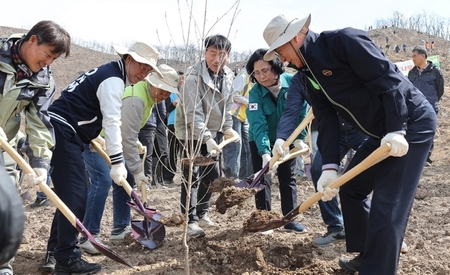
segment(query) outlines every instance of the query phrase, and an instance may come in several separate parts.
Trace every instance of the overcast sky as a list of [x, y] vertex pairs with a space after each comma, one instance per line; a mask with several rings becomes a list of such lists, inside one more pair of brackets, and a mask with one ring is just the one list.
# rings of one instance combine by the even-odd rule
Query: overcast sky
[[[208, 35], [220, 33], [229, 37], [235, 50], [242, 52], [267, 46], [262, 36], [263, 30], [272, 18], [282, 13], [301, 18], [311, 12], [312, 18], [310, 28], [317, 32], [345, 27], [365, 28], [370, 25], [374, 25], [376, 20], [390, 18], [395, 10], [407, 15], [428, 14], [450, 19], [450, 5], [448, 0], [434, 0], [430, 1], [416, 0], [401, 1], [383, 0], [360, 1], [350, 0], [317, 0], [313, 1], [293, 0], [208, 0], [70, 0], [22, 0], [18, 2], [4, 1], [0, 18], [0, 25], [5, 26], [29, 29], [37, 22], [44, 19], [50, 19], [60, 24], [68, 30], [72, 37], [89, 41], [94, 40], [105, 44], [113, 43], [127, 46], [135, 41], [141, 41], [155, 45], [183, 45], [186, 40], [196, 43]], [[188, 19], [192, 9], [193, 20]], [[21, 5], [19, 11], [17, 5]]]

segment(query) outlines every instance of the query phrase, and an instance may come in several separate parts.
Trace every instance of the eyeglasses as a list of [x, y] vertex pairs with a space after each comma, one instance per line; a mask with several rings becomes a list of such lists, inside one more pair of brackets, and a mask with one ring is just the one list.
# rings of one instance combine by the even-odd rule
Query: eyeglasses
[[268, 72], [269, 73], [270, 72], [272, 68], [271, 67], [268, 67], [261, 69], [261, 71], [254, 71], [253, 74], [255, 77], [259, 77], [263, 75], [266, 76]]
[[[147, 75], [151, 72], [153, 71], [153, 67], [149, 66], [149, 65], [138, 62], [138, 63], [140, 67], [142, 72], [146, 75]], [[147, 66], [149, 67], [146, 67]]]

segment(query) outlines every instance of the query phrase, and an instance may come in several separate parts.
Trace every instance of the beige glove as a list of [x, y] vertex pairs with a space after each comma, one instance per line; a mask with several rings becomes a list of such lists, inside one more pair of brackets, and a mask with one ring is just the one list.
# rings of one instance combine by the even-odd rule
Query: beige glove
[[333, 182], [338, 178], [337, 171], [333, 170], [324, 170], [326, 171], [322, 171], [322, 173], [317, 183], [317, 190], [323, 194], [322, 198], [322, 201], [330, 201], [335, 196], [336, 196], [340, 189], [336, 188], [331, 188], [326, 186], [330, 185]]
[[218, 146], [216, 142], [213, 138], [209, 138], [206, 142], [207, 149], [208, 153], [210, 153], [212, 157], [215, 157], [221, 153], [221, 149]]
[[235, 142], [239, 141], [240, 137], [240, 136], [234, 129], [230, 128], [228, 130], [224, 131], [224, 135], [226, 138], [227, 139], [235, 137], [238, 137], [238, 140]]
[[143, 146], [143, 145], [138, 139], [136, 144], [138, 149], [138, 153], [139, 155], [144, 154], [146, 150], [146, 146]]
[[8, 139], [5, 132], [4, 131], [2, 127], [0, 127], [0, 137], [6, 141], [8, 141]]
[[309, 149], [308, 145], [305, 144], [303, 140], [299, 139], [296, 139], [294, 142], [294, 146], [299, 149], [301, 150], [305, 150], [305, 149], [309, 150]]
[[134, 177], [136, 186], [140, 191], [143, 184], [145, 188], [148, 183], [149, 185], [149, 181], [148, 179], [143, 172], [139, 172], [141, 173], [134, 174]]
[[48, 173], [47, 169], [43, 168], [34, 168], [32, 169], [36, 172], [32, 174], [25, 174], [23, 181], [28, 183], [35, 187], [36, 191], [38, 192], [42, 192], [39, 185], [43, 181], [45, 185], [47, 183], [47, 179]]
[[111, 178], [117, 185], [122, 186], [121, 181], [123, 178], [126, 179], [127, 173], [124, 163], [120, 163], [111, 166], [110, 175]]
[[[95, 139], [91, 140], [99, 144], [100, 148], [105, 151], [106, 151], [105, 140], [104, 138], [99, 135], [99, 137], [98, 135]], [[90, 144], [89, 145], [90, 151], [93, 152], [97, 152], [94, 147]]]

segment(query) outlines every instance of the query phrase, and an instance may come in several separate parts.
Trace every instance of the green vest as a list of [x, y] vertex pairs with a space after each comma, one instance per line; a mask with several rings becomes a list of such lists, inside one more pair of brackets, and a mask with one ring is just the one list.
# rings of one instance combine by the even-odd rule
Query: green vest
[[149, 83], [145, 80], [135, 83], [134, 87], [130, 86], [128, 86], [125, 90], [123, 94], [122, 99], [132, 96], [139, 97], [144, 103], [144, 111], [140, 128], [144, 127], [150, 116], [153, 107], [156, 103], [154, 99], [150, 96], [150, 88], [151, 90]]

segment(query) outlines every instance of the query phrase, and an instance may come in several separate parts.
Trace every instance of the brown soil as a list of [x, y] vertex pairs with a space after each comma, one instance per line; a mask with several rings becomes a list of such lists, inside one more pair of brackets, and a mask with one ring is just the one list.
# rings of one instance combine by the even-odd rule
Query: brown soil
[[223, 189], [223, 190], [220, 194], [215, 203], [217, 212], [224, 215], [228, 208], [237, 205], [242, 205], [245, 201], [245, 200], [249, 198], [255, 194], [260, 191], [260, 189], [252, 188], [239, 188], [233, 186], [227, 187]]
[[229, 187], [236, 185], [236, 180], [233, 178], [220, 177], [216, 179], [210, 184], [208, 191], [211, 193], [218, 193], [222, 192], [224, 188]]
[[277, 212], [273, 211], [259, 210], [255, 210], [257, 211], [252, 212], [250, 216], [245, 220], [243, 224], [244, 232], [250, 232], [249, 228], [253, 228], [269, 224], [272, 220], [278, 220], [282, 218], [281, 214]]

